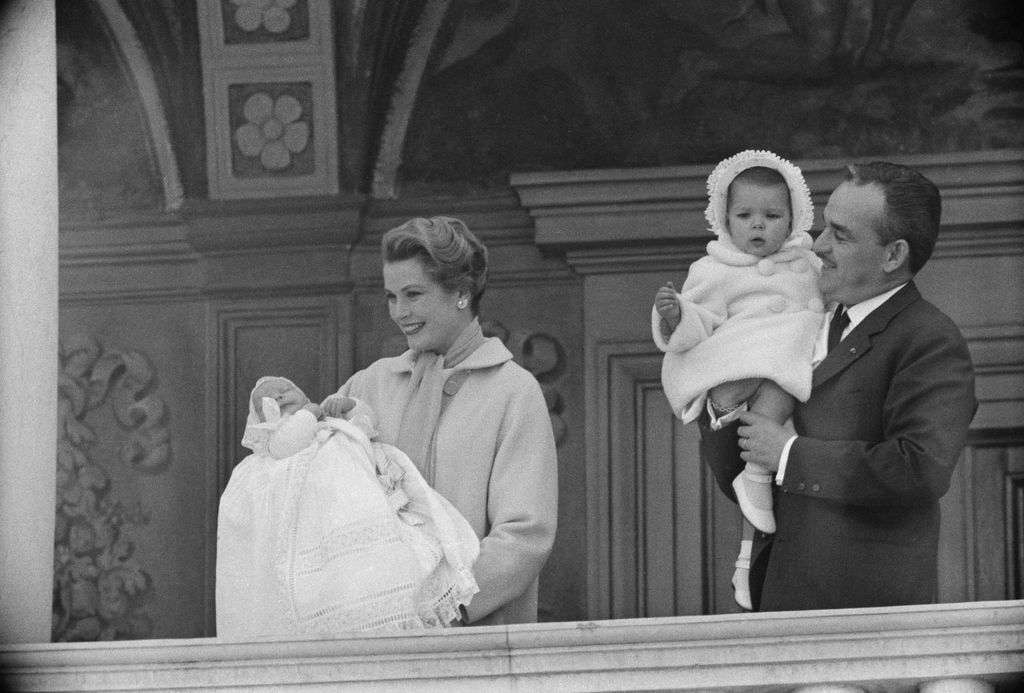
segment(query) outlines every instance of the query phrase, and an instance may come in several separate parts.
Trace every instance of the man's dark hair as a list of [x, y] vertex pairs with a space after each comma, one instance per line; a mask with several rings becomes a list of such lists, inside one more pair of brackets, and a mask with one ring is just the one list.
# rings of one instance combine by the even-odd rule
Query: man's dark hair
[[932, 254], [939, 230], [941, 215], [941, 196], [934, 183], [916, 170], [907, 166], [886, 162], [877, 161], [864, 164], [852, 164], [848, 166], [847, 179], [857, 184], [876, 184], [882, 189], [885, 202], [885, 220], [882, 228], [875, 229], [884, 245], [900, 239], [905, 240], [909, 247], [909, 270], [915, 275], [925, 264]]

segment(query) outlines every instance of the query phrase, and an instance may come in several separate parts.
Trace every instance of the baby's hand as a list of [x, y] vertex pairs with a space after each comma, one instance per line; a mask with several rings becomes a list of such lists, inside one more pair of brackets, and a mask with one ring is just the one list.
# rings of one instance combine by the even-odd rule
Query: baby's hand
[[336, 418], [341, 418], [357, 404], [353, 398], [335, 395], [332, 395], [324, 400], [321, 406], [323, 411], [324, 415]]
[[314, 415], [316, 419], [321, 420], [324, 416], [324, 411], [320, 404], [312, 403], [312, 402], [303, 406], [304, 410], [308, 411]]
[[673, 331], [681, 319], [681, 310], [679, 304], [677, 294], [671, 281], [667, 282], [664, 286], [660, 287], [656, 294], [655, 301], [655, 307], [661, 318], [667, 322], [670, 329]]

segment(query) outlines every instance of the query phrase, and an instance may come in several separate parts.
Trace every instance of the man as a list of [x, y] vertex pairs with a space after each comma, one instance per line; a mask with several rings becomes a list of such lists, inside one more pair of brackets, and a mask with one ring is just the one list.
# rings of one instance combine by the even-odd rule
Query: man
[[[735, 499], [730, 482], [749, 460], [776, 471], [775, 535], [755, 535], [750, 574], [753, 607], [760, 611], [881, 606], [934, 602], [936, 595], [940, 497], [946, 492], [977, 406], [972, 365], [965, 341], [951, 319], [921, 297], [912, 279], [931, 255], [938, 231], [942, 201], [934, 184], [912, 168], [881, 162], [849, 166], [848, 178], [834, 190], [823, 213], [825, 225], [813, 248], [824, 264], [819, 282], [826, 304], [839, 303], [850, 320], [837, 346], [826, 352], [824, 334], [819, 342], [810, 398], [797, 406], [792, 419], [794, 431], [750, 411], [727, 416], [710, 406], [701, 418], [702, 452], [723, 491]], [[716, 431], [710, 424], [712, 415], [724, 426]]]

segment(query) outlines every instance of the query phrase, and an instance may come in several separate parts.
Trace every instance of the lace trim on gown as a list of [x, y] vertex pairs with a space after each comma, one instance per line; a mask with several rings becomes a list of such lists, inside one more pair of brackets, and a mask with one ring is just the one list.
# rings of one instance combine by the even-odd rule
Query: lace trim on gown
[[[443, 628], [459, 617], [459, 605], [468, 604], [478, 588], [470, 570], [479, 552], [479, 541], [469, 525], [450, 503], [427, 485], [410, 460], [395, 447], [370, 442], [361, 431], [347, 422], [337, 421], [318, 434], [318, 443], [280, 461], [251, 455], [239, 467], [221, 501], [222, 524], [218, 539], [218, 634], [230, 636], [337, 633], [341, 632]], [[382, 474], [395, 483], [383, 483]]]

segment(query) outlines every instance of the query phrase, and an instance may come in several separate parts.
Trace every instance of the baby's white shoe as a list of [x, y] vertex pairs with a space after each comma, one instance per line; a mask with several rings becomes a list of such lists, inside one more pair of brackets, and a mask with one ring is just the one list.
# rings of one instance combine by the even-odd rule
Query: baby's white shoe
[[771, 474], [753, 472], [745, 469], [733, 481], [732, 485], [742, 512], [745, 518], [756, 528], [765, 533], [772, 534], [777, 530], [773, 512], [772, 479]]

